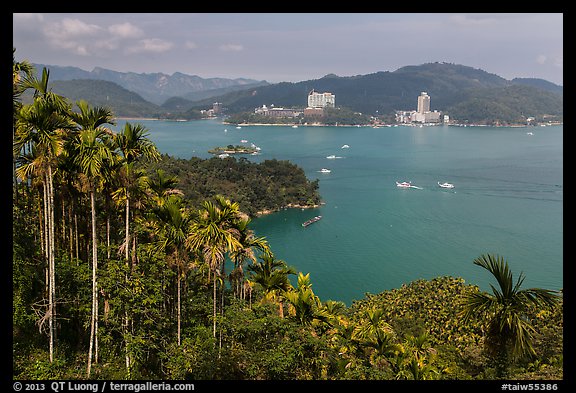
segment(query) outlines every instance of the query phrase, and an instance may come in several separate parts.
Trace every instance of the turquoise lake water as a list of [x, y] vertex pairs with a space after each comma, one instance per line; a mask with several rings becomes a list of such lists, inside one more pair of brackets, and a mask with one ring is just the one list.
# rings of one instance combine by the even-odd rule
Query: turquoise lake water
[[[266, 159], [290, 160], [303, 168], [309, 179], [319, 179], [320, 193], [325, 204], [319, 208], [310, 210], [290, 209], [253, 220], [252, 227], [258, 236], [266, 236], [275, 255], [303, 273], [309, 273], [315, 293], [323, 300], [339, 300], [349, 304], [365, 295], [399, 287], [414, 280], [446, 276], [462, 277], [465, 281], [488, 291], [495, 282], [487, 271], [473, 264], [474, 259], [485, 253], [498, 254], [507, 260], [516, 280], [521, 271], [526, 277], [522, 288], [537, 287], [556, 290], [563, 288], [563, 126], [503, 128], [439, 126], [411, 127], [334, 127], [242, 126], [227, 125], [216, 119], [185, 122], [130, 120], [148, 127], [150, 137], [162, 153], [187, 159], [193, 156], [209, 158], [208, 149], [219, 146], [253, 143], [262, 149], [259, 156], [245, 156], [256, 163]], [[396, 181], [410, 181], [419, 188], [401, 189], [396, 186]], [[323, 219], [305, 228], [301, 223], [316, 215], [322, 215]], [[439, 188], [437, 181], [454, 183], [455, 189]], [[330, 169], [331, 173], [319, 173], [322, 168]], [[121, 120], [115, 130], [126, 122]]]

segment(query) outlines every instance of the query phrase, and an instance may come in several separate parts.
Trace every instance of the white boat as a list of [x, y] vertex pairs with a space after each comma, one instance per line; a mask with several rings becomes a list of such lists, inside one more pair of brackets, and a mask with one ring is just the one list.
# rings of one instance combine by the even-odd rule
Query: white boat
[[527, 135], [534, 135], [533, 132], [527, 132]]
[[334, 159], [338, 158], [334, 155], [330, 155], [325, 157], [328, 159]]
[[438, 182], [438, 185], [443, 188], [453, 188], [456, 187], [452, 184], [447, 182], [442, 183]]
[[331, 171], [331, 170], [324, 168], [323, 168], [318, 172], [323, 173], [330, 173]]
[[240, 143], [247, 143], [248, 141], [244, 139], [240, 141], [242, 142]]
[[411, 184], [411, 182], [399, 182], [397, 181], [396, 183], [397, 187], [402, 188], [407, 188], [422, 189], [422, 188]]
[[298, 126], [297, 125], [293, 125], [292, 128], [298, 128]]
[[350, 146], [346, 144], [345, 144], [340, 148], [345, 149], [350, 147]]
[[218, 157], [223, 159], [228, 157], [231, 156], [227, 153], [221, 153], [223, 154], [219, 154]]

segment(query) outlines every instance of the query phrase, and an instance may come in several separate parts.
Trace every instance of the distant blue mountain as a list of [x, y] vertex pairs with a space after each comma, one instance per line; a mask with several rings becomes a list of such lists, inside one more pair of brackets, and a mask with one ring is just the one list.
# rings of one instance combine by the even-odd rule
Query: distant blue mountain
[[187, 75], [179, 72], [169, 75], [162, 73], [149, 73], [119, 72], [99, 67], [94, 68], [91, 72], [76, 67], [33, 64], [39, 73], [45, 66], [50, 72], [50, 81], [67, 81], [79, 79], [102, 80], [112, 82], [126, 89], [136, 93], [146, 100], [157, 105], [161, 105], [168, 99], [174, 97], [181, 97], [188, 98], [198, 93], [202, 93], [203, 98], [211, 95], [206, 93], [213, 89], [217, 95], [243, 88], [267, 85], [267, 82], [243, 78], [230, 79], [224, 78], [204, 78], [194, 75]]

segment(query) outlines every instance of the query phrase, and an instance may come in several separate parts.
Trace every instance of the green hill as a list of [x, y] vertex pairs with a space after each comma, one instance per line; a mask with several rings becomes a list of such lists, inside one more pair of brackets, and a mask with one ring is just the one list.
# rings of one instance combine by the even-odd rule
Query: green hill
[[56, 81], [50, 83], [52, 90], [56, 93], [64, 96], [73, 102], [83, 99], [95, 106], [104, 106], [110, 108], [116, 116], [125, 117], [155, 117], [164, 112], [160, 107], [145, 100], [137, 94], [121, 87], [115, 83], [102, 80], [97, 80], [84, 79], [80, 80]]
[[161, 106], [151, 103], [135, 93], [109, 81], [91, 79], [57, 80], [51, 82], [54, 92], [64, 95], [73, 101], [83, 98], [93, 105], [110, 107], [116, 115], [125, 117], [198, 118], [201, 110], [210, 109], [215, 101], [222, 103], [226, 116], [251, 111], [262, 105], [291, 108], [303, 108], [307, 106], [307, 95], [312, 90], [334, 93], [336, 97], [336, 106], [369, 115], [392, 116], [396, 110], [416, 110], [418, 96], [425, 91], [431, 98], [431, 110], [437, 110], [449, 115], [451, 119], [462, 122], [493, 124], [526, 122], [527, 118], [563, 121], [563, 87], [544, 80], [531, 78], [517, 78], [509, 80], [482, 70], [462, 65], [438, 62], [403, 67], [393, 72], [383, 72], [345, 77], [329, 74], [322, 78], [294, 83], [286, 82], [274, 84], [235, 86], [205, 91], [182, 97], [170, 98]]
[[[336, 95], [336, 105], [367, 114], [390, 114], [397, 110], [416, 110], [418, 96], [424, 91], [431, 96], [431, 110], [442, 111], [462, 120], [492, 122], [496, 120], [506, 122], [516, 121], [521, 116], [541, 117], [547, 115], [554, 115], [555, 119], [562, 118], [562, 88], [546, 81], [536, 80], [517, 79], [510, 81], [482, 70], [460, 65], [445, 63], [429, 63], [424, 65], [403, 67], [393, 72], [379, 72], [371, 74], [346, 77], [341, 77], [331, 74], [319, 79], [293, 83], [282, 83], [254, 88], [221, 96], [212, 99], [223, 103], [229, 113], [249, 111], [264, 104], [287, 107], [305, 107], [307, 103], [307, 95], [313, 89], [320, 92], [330, 92]], [[474, 108], [478, 100], [485, 102], [492, 109]], [[199, 101], [195, 107], [205, 107], [211, 103], [208, 101]]]

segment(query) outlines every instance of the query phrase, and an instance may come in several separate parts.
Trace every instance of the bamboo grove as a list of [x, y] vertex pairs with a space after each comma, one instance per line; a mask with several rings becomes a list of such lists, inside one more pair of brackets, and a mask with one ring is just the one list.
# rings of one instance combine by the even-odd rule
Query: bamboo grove
[[[159, 161], [160, 155], [143, 125], [127, 123], [118, 133], [109, 128], [116, 123], [113, 112], [81, 101], [74, 103], [50, 91], [48, 69], [37, 76], [28, 62], [13, 62], [13, 376], [22, 379], [474, 379], [518, 376], [531, 379], [562, 379], [562, 296], [552, 291], [541, 289], [521, 290], [522, 274], [514, 286], [507, 263], [500, 256], [484, 255], [473, 262], [493, 274], [500, 285], [491, 296], [457, 278], [445, 277], [427, 281], [420, 280], [400, 289], [366, 297], [348, 307], [340, 301], [323, 301], [313, 293], [311, 275], [298, 272], [276, 257], [264, 237], [257, 237], [250, 228], [250, 219], [230, 197], [218, 195], [192, 207], [178, 188], [178, 179], [159, 170], [148, 174], [141, 163]], [[32, 103], [23, 104], [20, 96], [27, 91], [33, 93]]]

